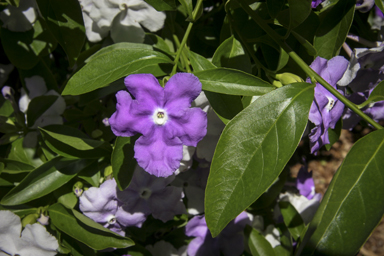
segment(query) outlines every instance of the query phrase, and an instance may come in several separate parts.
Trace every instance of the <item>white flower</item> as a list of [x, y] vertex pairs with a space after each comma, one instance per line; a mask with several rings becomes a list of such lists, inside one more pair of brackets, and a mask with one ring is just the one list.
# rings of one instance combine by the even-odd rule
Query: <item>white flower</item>
[[[290, 192], [285, 192], [287, 193], [280, 194], [279, 200], [282, 201], [286, 201], [290, 203], [295, 208], [302, 218], [305, 224], [307, 224], [311, 221], [317, 210], [320, 204], [320, 199], [321, 195], [320, 194], [316, 194], [311, 200], [307, 199], [306, 197], [302, 195], [298, 195]], [[280, 214], [279, 210], [275, 209], [276, 214]]]
[[53, 256], [57, 254], [57, 250], [59, 246], [55, 237], [54, 237], [46, 231], [45, 227], [38, 223], [32, 224], [27, 224], [24, 230], [21, 232], [22, 227], [20, 218], [15, 214], [10, 211], [0, 211], [0, 255], [9, 255], [32, 256]]
[[13, 6], [9, 4], [7, 8], [0, 12], [0, 19], [3, 23], [3, 27], [9, 30], [16, 32], [24, 32], [32, 29], [32, 24], [35, 22], [38, 15], [37, 4], [35, 0], [31, 0], [25, 1], [20, 1], [19, 7]]
[[145, 33], [142, 27], [143, 26], [152, 32], [157, 31], [163, 27], [165, 18], [165, 13], [157, 11], [151, 6], [142, 0], [79, 0], [82, 7], [84, 23], [88, 40], [92, 42], [99, 42], [111, 32], [111, 37], [115, 43], [122, 42], [131, 42], [142, 43], [144, 39]]

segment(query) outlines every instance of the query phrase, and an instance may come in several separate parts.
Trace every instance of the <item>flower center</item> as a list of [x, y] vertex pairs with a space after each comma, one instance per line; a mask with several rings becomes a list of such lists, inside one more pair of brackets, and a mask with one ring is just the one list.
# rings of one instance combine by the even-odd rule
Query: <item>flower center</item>
[[168, 116], [165, 110], [161, 109], [156, 109], [156, 110], [153, 115], [153, 117], [152, 115], [155, 124], [158, 125], [163, 125], [167, 122], [168, 118]]
[[140, 197], [146, 199], [148, 199], [151, 195], [152, 191], [151, 193], [151, 190], [147, 189], [142, 189], [140, 193]]
[[112, 215], [108, 221], [108, 224], [112, 225], [116, 223], [116, 217]]
[[332, 110], [335, 104], [335, 100], [331, 98], [328, 98], [328, 103], [325, 108], [329, 111]]

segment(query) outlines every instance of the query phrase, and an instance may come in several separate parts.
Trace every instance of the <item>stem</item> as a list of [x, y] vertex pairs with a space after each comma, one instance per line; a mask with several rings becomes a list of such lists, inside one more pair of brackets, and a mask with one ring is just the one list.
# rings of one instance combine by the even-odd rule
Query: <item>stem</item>
[[347, 99], [334, 88], [319, 75], [308, 66], [288, 45], [284, 42], [280, 40], [281, 37], [262, 19], [252, 10], [244, 0], [237, 0], [241, 6], [260, 27], [278, 44], [285, 50], [288, 54], [302, 69], [310, 78], [311, 80], [319, 83], [348, 107], [349, 108], [364, 119], [367, 122], [377, 129], [382, 129], [383, 127], [381, 126], [368, 116], [364, 113], [353, 103]]
[[193, 24], [191, 21], [188, 25], [187, 29], [185, 33], [179, 48], [178, 48], [176, 56], [174, 62], [174, 64], [171, 75], [172, 77], [175, 73], [176, 75], [177, 65], [180, 58], [180, 56], [183, 50], [184, 45], [185, 45], [188, 38], [193, 25]]

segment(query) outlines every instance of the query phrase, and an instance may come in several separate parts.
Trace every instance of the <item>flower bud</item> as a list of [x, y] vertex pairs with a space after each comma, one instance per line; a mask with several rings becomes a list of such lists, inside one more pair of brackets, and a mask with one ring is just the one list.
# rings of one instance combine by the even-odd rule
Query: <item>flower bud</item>
[[298, 82], [304, 82], [304, 80], [300, 77], [294, 74], [290, 73], [283, 73], [281, 74], [277, 74], [276, 77], [283, 85], [286, 85]]
[[49, 216], [47, 216], [42, 213], [41, 213], [40, 217], [36, 220], [42, 225], [48, 225], [49, 223]]
[[79, 181], [75, 183], [73, 187], [73, 191], [77, 197], [80, 197], [82, 195], [83, 191], [83, 183]]
[[36, 223], [37, 219], [40, 216], [36, 213], [33, 213], [28, 215], [22, 219], [22, 227], [24, 227], [28, 224], [32, 224]]
[[108, 165], [110, 166], [107, 166], [104, 170], [104, 176], [107, 180], [108, 178], [106, 177], [111, 176], [112, 176], [113, 173], [112, 166]]

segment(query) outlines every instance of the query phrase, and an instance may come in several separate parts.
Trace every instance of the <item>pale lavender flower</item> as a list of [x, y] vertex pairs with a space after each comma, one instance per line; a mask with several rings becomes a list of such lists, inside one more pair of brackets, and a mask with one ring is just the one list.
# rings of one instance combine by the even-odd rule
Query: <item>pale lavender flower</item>
[[122, 203], [118, 201], [116, 193], [117, 188], [115, 180], [106, 180], [99, 188], [96, 187], [92, 187], [85, 191], [80, 198], [80, 210], [88, 217], [107, 228], [121, 235], [125, 236], [124, 228], [128, 226], [134, 226], [141, 227], [142, 223], [146, 220], [146, 216], [143, 212], [129, 213], [123, 210]]
[[133, 215], [139, 213], [143, 214], [146, 218], [150, 213], [155, 219], [159, 219], [165, 222], [171, 220], [176, 215], [186, 213], [185, 207], [182, 201], [182, 189], [174, 186], [168, 186], [174, 178], [174, 176], [170, 176], [166, 178], [158, 178], [145, 172], [143, 169], [138, 167], [135, 171], [129, 187], [123, 191], [117, 191], [117, 199], [123, 204], [121, 206], [124, 211]]
[[33, 255], [46, 256], [53, 256], [57, 254], [57, 250], [59, 246], [57, 239], [47, 232], [45, 227], [38, 223], [26, 225], [23, 231], [20, 217], [10, 211], [0, 211], [0, 255], [19, 255], [23, 256], [25, 255], [29, 256]]
[[181, 160], [183, 156], [183, 145], [192, 146], [196, 147], [197, 143], [204, 137], [207, 131], [207, 120], [206, 113], [199, 108], [190, 108], [192, 102], [201, 92], [202, 86], [197, 77], [192, 74], [186, 73], [177, 73], [169, 79], [169, 80], [163, 89], [152, 74], [133, 74], [125, 78], [125, 84], [129, 92], [125, 91], [119, 91], [116, 95], [117, 100], [116, 111], [109, 120], [111, 128], [115, 135], [129, 137], [139, 133], [143, 134], [136, 142], [134, 148], [135, 152], [134, 156], [141, 167], [149, 173], [158, 177], [167, 177], [173, 174], [179, 168]]
[[244, 250], [244, 238], [243, 231], [246, 225], [250, 225], [251, 221], [246, 213], [242, 212], [239, 216], [229, 223], [217, 237], [213, 238], [206, 224], [205, 217], [203, 216], [196, 216], [191, 219], [186, 226], [185, 233], [187, 236], [196, 237], [189, 244], [187, 250], [189, 256], [217, 256], [221, 255], [228, 256], [235, 256], [240, 255]]
[[[329, 144], [328, 131], [329, 128], [334, 129], [337, 122], [340, 118], [344, 109], [344, 104], [340, 101], [332, 94], [317, 82], [315, 89], [315, 97], [310, 110], [309, 119], [315, 126], [311, 131], [309, 135], [311, 151], [311, 153], [316, 153], [324, 144]], [[343, 57], [337, 56], [328, 61], [322, 57], [317, 57], [310, 66], [317, 73], [332, 86], [336, 89], [336, 84], [343, 75], [348, 66], [348, 61]], [[337, 90], [342, 94], [344, 94], [341, 90]], [[310, 82], [309, 78], [306, 82]]]

